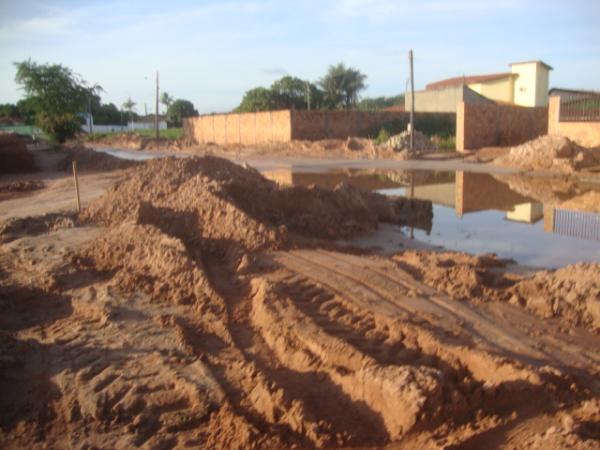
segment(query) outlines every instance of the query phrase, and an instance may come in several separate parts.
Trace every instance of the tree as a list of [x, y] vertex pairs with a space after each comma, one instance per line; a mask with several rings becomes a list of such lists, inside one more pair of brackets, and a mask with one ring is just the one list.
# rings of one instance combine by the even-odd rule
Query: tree
[[265, 111], [272, 110], [277, 108], [277, 101], [271, 90], [263, 87], [257, 87], [246, 92], [240, 104], [235, 110], [235, 112], [246, 112]]
[[330, 66], [326, 75], [317, 82], [324, 92], [325, 100], [325, 106], [334, 109], [349, 109], [356, 106], [359, 96], [359, 91], [366, 89], [365, 81], [367, 77], [356, 69], [350, 67], [346, 67], [343, 63]]
[[35, 114], [35, 122], [54, 141], [63, 142], [67, 139], [74, 136], [80, 129], [82, 121], [79, 115], [86, 110], [86, 106], [91, 96], [102, 90], [98, 85], [89, 86], [88, 83], [70, 69], [61, 65], [39, 64], [29, 60], [14, 64], [17, 69], [15, 80], [25, 92], [26, 98]]
[[357, 105], [357, 109], [363, 111], [375, 111], [380, 110], [387, 107], [396, 106], [404, 106], [404, 97], [403, 93], [398, 95], [389, 97], [381, 96], [383, 97], [367, 98], [363, 98]]
[[174, 127], [181, 127], [182, 125], [183, 118], [197, 116], [198, 112], [195, 110], [193, 105], [189, 100], [179, 99], [174, 101], [169, 107], [167, 111], [167, 122], [169, 126]]
[[128, 100], [125, 101], [122, 106], [125, 111], [129, 112], [130, 120], [132, 123], [133, 121], [133, 114], [136, 104], [131, 98], [132, 97], [128, 97]]
[[165, 105], [166, 110], [168, 110], [170, 105], [173, 103], [173, 99], [167, 92], [163, 92], [160, 98], [160, 102], [164, 105]]

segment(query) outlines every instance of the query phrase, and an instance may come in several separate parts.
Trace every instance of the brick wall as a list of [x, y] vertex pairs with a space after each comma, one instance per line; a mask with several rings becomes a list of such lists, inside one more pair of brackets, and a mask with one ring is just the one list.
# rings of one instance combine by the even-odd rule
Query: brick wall
[[184, 119], [184, 136], [194, 142], [199, 143], [234, 144], [242, 144], [247, 145], [266, 142], [286, 142], [291, 140], [291, 123], [289, 110], [271, 111], [251, 113], [239, 113], [207, 115]]
[[350, 136], [368, 137], [369, 133], [374, 133], [384, 124], [393, 120], [400, 119], [407, 117], [407, 113], [403, 112], [370, 112], [348, 111], [300, 111], [296, 110], [292, 112], [292, 139], [307, 140], [328, 139], [326, 138], [344, 139]]
[[559, 134], [567, 137], [580, 145], [587, 147], [600, 147], [600, 122], [589, 121], [581, 122], [569, 121], [559, 122], [560, 104], [560, 96], [551, 96], [549, 100], [548, 129], [548, 134]]
[[489, 146], [504, 146], [517, 145], [547, 133], [548, 127], [548, 107], [529, 108], [514, 105], [502, 104], [468, 103], [462, 102], [458, 104], [456, 122], [457, 126], [456, 135], [457, 150], [471, 150]]
[[[285, 110], [252, 113], [207, 115], [184, 119], [184, 136], [195, 143], [238, 144], [248, 145], [264, 142], [287, 142], [291, 140], [345, 139], [350, 136], [366, 137], [371, 136], [375, 137], [381, 127], [386, 123], [402, 121], [408, 122], [409, 113], [403, 112], [323, 111]], [[420, 113], [415, 116], [416, 130], [434, 127], [453, 128], [454, 114], [436, 113]]]

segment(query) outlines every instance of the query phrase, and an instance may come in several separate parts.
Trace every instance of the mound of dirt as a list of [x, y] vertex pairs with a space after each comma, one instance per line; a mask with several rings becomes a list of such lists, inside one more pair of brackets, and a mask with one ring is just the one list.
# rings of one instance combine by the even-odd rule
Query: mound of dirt
[[533, 171], [540, 170], [564, 173], [572, 173], [589, 166], [600, 164], [600, 152], [584, 148], [578, 145], [566, 137], [557, 135], [545, 135], [515, 147], [511, 148], [508, 154], [495, 159], [494, 163], [500, 165], [520, 168]]
[[282, 247], [290, 243], [289, 231], [310, 237], [336, 239], [347, 238], [359, 233], [374, 230], [380, 221], [402, 224], [413, 223], [424, 228], [431, 223], [432, 211], [430, 202], [402, 198], [392, 199], [342, 184], [332, 191], [315, 187], [282, 187], [263, 177], [255, 170], [242, 167], [226, 160], [212, 157], [182, 159], [168, 158], [150, 161], [132, 171], [129, 177], [116, 185], [106, 194], [87, 208], [82, 214], [83, 219], [108, 224], [118, 224], [131, 219], [148, 224], [154, 224], [187, 242], [194, 242], [201, 238], [213, 243], [226, 242], [236, 243], [248, 250]]
[[116, 157], [106, 153], [82, 147], [72, 147], [67, 149], [67, 154], [64, 158], [58, 165], [58, 170], [71, 170], [73, 160], [77, 161], [78, 170], [83, 171], [109, 171], [129, 168], [140, 164], [140, 162]]
[[24, 192], [41, 189], [47, 185], [43, 181], [39, 180], [24, 180], [22, 181], [17, 181], [6, 183], [0, 184], [0, 193], [9, 192]]
[[[401, 133], [390, 137], [386, 142], [382, 144], [383, 147], [390, 148], [397, 152], [410, 149], [410, 131], [405, 131]], [[414, 136], [414, 150], [420, 151], [435, 150], [436, 146], [429, 138], [419, 131], [415, 131]]]
[[162, 138], [154, 138], [140, 135], [134, 132], [128, 133], [117, 133], [97, 138], [89, 142], [92, 144], [136, 150], [172, 150], [176, 151], [181, 150], [184, 144], [182, 140], [177, 140]]
[[464, 253], [446, 252], [437, 253], [420, 250], [408, 250], [393, 256], [393, 260], [402, 268], [410, 273], [417, 279], [434, 288], [460, 300], [507, 300], [511, 297], [504, 289], [514, 284], [517, 280], [499, 271], [492, 270], [506, 267], [506, 262], [492, 255], [483, 255], [477, 256]]
[[28, 150], [24, 139], [20, 136], [14, 133], [0, 133], [0, 173], [16, 173], [33, 172], [38, 170], [31, 154]]
[[584, 326], [600, 332], [600, 264], [579, 263], [554, 271], [542, 271], [537, 273], [531, 278], [520, 282], [509, 290], [512, 295], [510, 302], [522, 305], [543, 317], [560, 317], [569, 324]]
[[52, 231], [65, 228], [72, 228], [75, 224], [75, 219], [74, 214], [66, 213], [51, 213], [42, 215], [20, 218], [14, 217], [0, 223], [0, 243], [5, 243], [19, 238], [25, 235], [33, 236]]

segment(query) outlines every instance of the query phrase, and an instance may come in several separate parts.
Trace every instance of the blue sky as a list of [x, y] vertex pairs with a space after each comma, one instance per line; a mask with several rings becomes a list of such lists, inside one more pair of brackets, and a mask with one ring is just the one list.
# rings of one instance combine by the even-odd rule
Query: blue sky
[[600, 0], [461, 0], [451, 1], [353, 0], [289, 1], [285, 0], [157, 1], [64, 1], [0, 0], [0, 103], [17, 101], [23, 95], [14, 82], [14, 62], [30, 58], [37, 62], [61, 63], [71, 68], [89, 82], [98, 83], [104, 88], [103, 101], [121, 105], [130, 95], [138, 106], [138, 112], [153, 108], [153, 79], [156, 69], [160, 71], [161, 87], [175, 97], [190, 99], [200, 112], [225, 111], [236, 106], [246, 90], [259, 85], [267, 86], [286, 73], [315, 81], [326, 72], [328, 65], [342, 61], [368, 75], [365, 96], [393, 95], [405, 91], [408, 74], [407, 51], [412, 48], [415, 53], [415, 81], [417, 89], [432, 81], [454, 76], [508, 71], [509, 62], [541, 59], [554, 67], [550, 82], [551, 86], [600, 90]]

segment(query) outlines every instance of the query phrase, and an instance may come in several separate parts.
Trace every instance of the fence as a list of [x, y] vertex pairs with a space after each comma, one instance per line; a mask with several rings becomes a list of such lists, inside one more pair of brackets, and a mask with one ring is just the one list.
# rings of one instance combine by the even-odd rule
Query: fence
[[564, 122], [570, 121], [581, 122], [600, 121], [600, 93], [582, 92], [573, 91], [561, 94], [560, 98], [559, 121]]
[[600, 214], [589, 212], [583, 212], [560, 209], [553, 209], [553, 227], [552, 231], [558, 234], [590, 240], [596, 240], [600, 241]]

